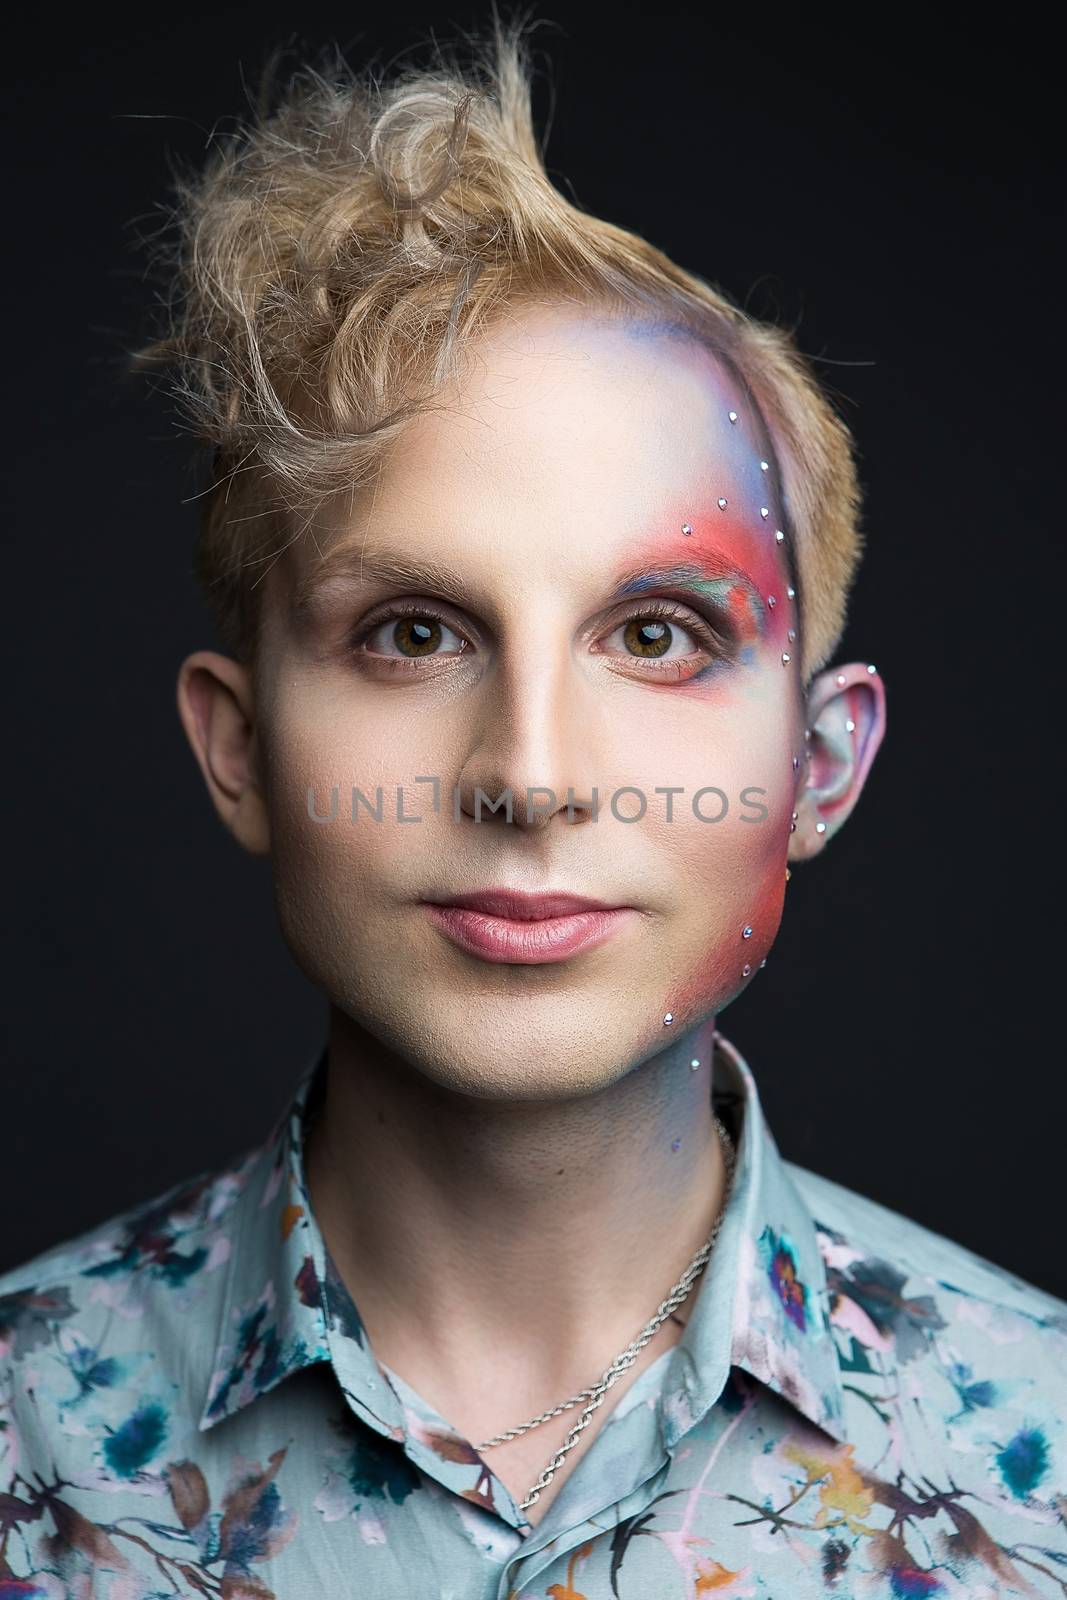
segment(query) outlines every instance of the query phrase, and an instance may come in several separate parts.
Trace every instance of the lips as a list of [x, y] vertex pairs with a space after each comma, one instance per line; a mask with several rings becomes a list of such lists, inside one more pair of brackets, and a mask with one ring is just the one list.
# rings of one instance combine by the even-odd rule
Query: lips
[[425, 902], [428, 917], [445, 937], [469, 954], [485, 961], [518, 964], [541, 964], [563, 961], [603, 943], [638, 918], [636, 909], [566, 893], [530, 893], [514, 890], [486, 890], [449, 897], [447, 901]]
[[464, 894], [453, 895], [431, 903], [479, 912], [492, 916], [522, 922], [569, 916], [590, 911], [604, 911], [622, 909], [616, 904], [564, 892], [545, 892], [533, 893], [520, 890], [488, 889]]

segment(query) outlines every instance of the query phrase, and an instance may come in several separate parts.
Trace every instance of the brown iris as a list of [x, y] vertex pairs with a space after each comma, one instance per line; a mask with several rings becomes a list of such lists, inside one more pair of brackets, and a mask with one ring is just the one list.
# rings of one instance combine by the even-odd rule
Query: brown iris
[[441, 626], [437, 619], [427, 616], [411, 616], [398, 619], [393, 630], [393, 641], [401, 651], [412, 656], [422, 656], [430, 653], [440, 645], [442, 634]]
[[672, 631], [668, 623], [662, 620], [633, 618], [625, 625], [624, 638], [627, 648], [633, 650], [634, 654], [647, 658], [655, 658], [663, 655], [669, 648], [672, 641]]

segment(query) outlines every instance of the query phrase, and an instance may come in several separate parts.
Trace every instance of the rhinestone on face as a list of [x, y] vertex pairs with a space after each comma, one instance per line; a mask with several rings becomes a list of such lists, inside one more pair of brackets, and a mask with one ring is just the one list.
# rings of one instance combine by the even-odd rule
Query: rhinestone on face
[[751, 964], [746, 963], [742, 970], [742, 976], [745, 977], [749, 976], [751, 972]]
[[775, 533], [776, 542], [780, 544], [784, 541], [785, 536], [783, 531], [779, 529]]
[[669, 1012], [663, 1017], [663, 1023], [668, 1026], [673, 1023], [673, 1014]]
[[725, 510], [729, 501], [724, 497], [718, 497], [717, 503], [720, 510]]
[[823, 821], [819, 821], [816, 825], [815, 831], [819, 834], [825, 833], [827, 824]]
[[742, 930], [742, 938], [747, 939], [753, 935], [753, 928], [749, 925], [745, 925]]
[[760, 507], [760, 515], [762, 519], [767, 519], [769, 516], [769, 508], [765, 507]]
[[792, 658], [788, 652], [783, 652], [781, 658], [783, 666], [784, 665], [788, 664]]
[[790, 585], [787, 589], [787, 595], [789, 599], [795, 598], [795, 589]]
[[681, 531], [683, 535], [688, 536], [692, 534], [693, 530], [691, 525], [687, 522], [682, 525]]
[[847, 719], [845, 724], [846, 730], [850, 733], [855, 732], [856, 724], [852, 718]]
[[738, 414], [732, 410], [728, 412], [729, 421], [733, 424], [736, 423], [738, 419]]

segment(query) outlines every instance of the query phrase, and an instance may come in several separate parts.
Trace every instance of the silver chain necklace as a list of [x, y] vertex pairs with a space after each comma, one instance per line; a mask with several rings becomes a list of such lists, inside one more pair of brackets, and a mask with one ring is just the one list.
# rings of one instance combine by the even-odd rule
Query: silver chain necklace
[[501, 1433], [475, 1447], [480, 1453], [519, 1436], [586, 1401], [581, 1416], [520, 1505], [520, 1509], [526, 1510], [540, 1498], [541, 1491], [547, 1486], [602, 1402], [607, 1391], [630, 1366], [664, 1321], [687, 1297], [697, 1276], [709, 1259], [720, 1229], [733, 1177], [736, 1153], [732, 1138], [719, 1118], [715, 1117], [714, 1122], [722, 1146], [726, 1168], [726, 1184], [720, 1210], [710, 1235], [639, 1334], [610, 1365], [596, 1384], [579, 1392], [566, 1401], [518, 1426]]

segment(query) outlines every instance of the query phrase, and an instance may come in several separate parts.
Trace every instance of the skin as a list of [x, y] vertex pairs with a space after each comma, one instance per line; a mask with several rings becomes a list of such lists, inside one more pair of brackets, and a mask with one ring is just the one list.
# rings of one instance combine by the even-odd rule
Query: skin
[[[270, 856], [281, 927], [298, 963], [331, 1003], [326, 1102], [306, 1149], [311, 1199], [329, 1248], [362, 1314], [376, 1355], [474, 1443], [515, 1425], [594, 1381], [640, 1328], [707, 1236], [723, 1200], [724, 1161], [710, 1113], [710, 1063], [716, 1014], [758, 975], [781, 920], [789, 864], [815, 857], [854, 808], [885, 730], [885, 691], [864, 661], [831, 668], [801, 684], [798, 605], [790, 600], [773, 450], [749, 398], [706, 349], [671, 332], [563, 307], [513, 312], [485, 336], [443, 408], [410, 424], [372, 487], [335, 504], [270, 569], [263, 592], [262, 644], [253, 668], [209, 650], [189, 655], [178, 676], [179, 713], [221, 818], [246, 850]], [[419, 898], [497, 886], [571, 891], [635, 908], [609, 942], [554, 964], [491, 964], [453, 946], [431, 921]], [[520, 1499], [577, 1419], [575, 1410], [486, 1455], [492, 1468]], [[612, 1390], [529, 1518], [540, 1517], [633, 1378], [678, 1339], [696, 1291]], [[387, 607], [398, 600], [429, 621], [429, 654], [419, 656]], [[624, 785], [641, 789], [649, 802], [640, 822], [618, 822], [605, 802]], [[690, 796], [710, 784], [726, 793], [730, 810], [719, 823], [694, 817]], [[371, 798], [383, 785], [384, 821], [348, 820], [352, 785]], [[516, 797], [513, 817], [473, 810], [476, 788], [494, 798], [507, 786]], [[332, 785], [341, 791], [338, 820], [317, 824], [308, 815], [309, 787], [323, 816]], [[396, 559], [436, 565], [432, 582], [383, 568]], [[671, 628], [666, 655], [651, 655], [642, 622]], [[557, 805], [526, 808], [526, 786], [552, 789]], [[437, 815], [416, 774], [440, 777]], [[396, 786], [419, 823], [395, 821]], [[682, 788], [668, 822], [662, 786]]]

